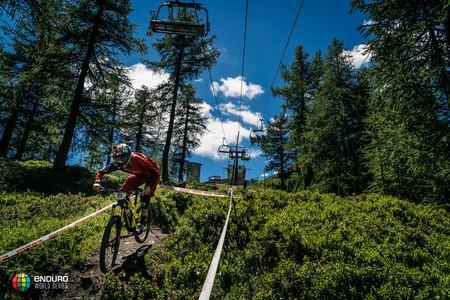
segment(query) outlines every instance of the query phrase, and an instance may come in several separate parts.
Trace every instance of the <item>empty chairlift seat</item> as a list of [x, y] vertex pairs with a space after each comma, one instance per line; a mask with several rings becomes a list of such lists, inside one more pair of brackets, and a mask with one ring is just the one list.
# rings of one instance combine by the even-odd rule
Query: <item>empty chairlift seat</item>
[[[152, 16], [150, 24], [151, 31], [168, 34], [175, 34], [193, 36], [206, 36], [209, 31], [209, 20], [208, 11], [198, 3], [188, 3], [177, 1], [170, 1], [161, 5], [156, 12], [152, 11]], [[203, 18], [198, 17], [203, 15]]]

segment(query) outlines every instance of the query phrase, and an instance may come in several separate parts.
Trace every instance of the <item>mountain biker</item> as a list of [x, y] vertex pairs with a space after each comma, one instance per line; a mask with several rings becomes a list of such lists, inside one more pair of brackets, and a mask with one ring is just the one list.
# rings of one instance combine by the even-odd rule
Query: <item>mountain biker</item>
[[118, 170], [119, 170], [132, 174], [126, 178], [120, 189], [121, 192], [129, 192], [137, 189], [140, 185], [145, 184], [145, 187], [142, 193], [141, 200], [141, 218], [135, 230], [140, 234], [144, 231], [147, 218], [150, 198], [154, 195], [157, 186], [159, 182], [160, 173], [159, 168], [156, 162], [142, 153], [132, 152], [128, 145], [123, 143], [113, 146], [111, 154], [113, 161], [107, 165], [96, 174], [95, 182], [93, 186], [95, 190], [100, 191], [101, 187], [100, 183], [105, 174]]

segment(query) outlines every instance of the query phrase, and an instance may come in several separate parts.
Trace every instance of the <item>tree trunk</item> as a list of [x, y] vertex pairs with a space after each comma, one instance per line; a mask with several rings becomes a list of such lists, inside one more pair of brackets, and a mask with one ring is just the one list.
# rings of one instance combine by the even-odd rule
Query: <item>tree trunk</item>
[[312, 181], [313, 177], [313, 170], [312, 166], [308, 163], [308, 165], [306, 167], [306, 174], [304, 180], [304, 187], [305, 191], [309, 186], [311, 186]]
[[145, 101], [143, 105], [142, 104], [142, 109], [140, 114], [138, 126], [138, 131], [136, 137], [136, 141], [135, 152], [139, 152], [141, 151], [141, 147], [143, 132], [143, 126], [144, 120], [143, 122], [145, 110]]
[[434, 28], [429, 28], [429, 32], [431, 39], [432, 52], [431, 63], [433, 67], [437, 69], [437, 72], [439, 72], [440, 82], [438, 83], [439, 87], [443, 93], [447, 101], [447, 109], [450, 109], [449, 89], [448, 70], [443, 56], [442, 51], [437, 40]]
[[29, 115], [27, 120], [21, 140], [15, 156], [15, 160], [21, 160], [26, 149], [27, 142], [31, 132], [34, 119], [35, 116], [37, 112], [38, 106], [38, 100], [39, 99], [35, 98], [33, 104], [32, 110]]
[[183, 183], [183, 177], [187, 147], [188, 130], [189, 118], [189, 100], [190, 99], [186, 98], [186, 114], [184, 127], [183, 138], [182, 152], [181, 154], [179, 172], [178, 176], [178, 180]]
[[173, 97], [170, 114], [169, 124], [165, 143], [163, 152], [162, 163], [162, 179], [163, 183], [167, 184], [169, 180], [169, 165], [168, 167], [169, 159], [169, 155], [173, 130], [175, 115], [177, 97], [180, 80], [181, 63], [184, 52], [184, 45], [180, 45], [179, 53], [177, 58], [174, 72], [175, 74]]
[[285, 176], [284, 163], [285, 155], [284, 150], [281, 150], [280, 153], [280, 172], [281, 184], [281, 188], [284, 192], [286, 189]]
[[11, 141], [12, 135], [17, 123], [19, 115], [22, 109], [23, 98], [23, 94], [22, 93], [19, 95], [19, 99], [17, 99], [17, 102], [13, 109], [9, 118], [4, 128], [2, 137], [0, 141], [0, 157], [6, 157], [9, 147]]
[[80, 112], [80, 108], [84, 102], [83, 95], [85, 80], [88, 72], [91, 59], [94, 52], [94, 48], [98, 34], [101, 19], [104, 9], [103, 4], [103, 0], [98, 0], [98, 10], [92, 30], [89, 39], [86, 53], [82, 64], [70, 110], [68, 119], [65, 128], [63, 139], [57, 153], [53, 166], [54, 169], [60, 169], [64, 167], [66, 163], [71, 144], [77, 123], [77, 119]]
[[[116, 97], [113, 102], [113, 108], [112, 121], [112, 125], [111, 125], [109, 138], [110, 148], [111, 149], [114, 143], [114, 126], [116, 118]], [[111, 160], [111, 156], [109, 154], [111, 153], [108, 153], [107, 158], [107, 164], [109, 164]]]

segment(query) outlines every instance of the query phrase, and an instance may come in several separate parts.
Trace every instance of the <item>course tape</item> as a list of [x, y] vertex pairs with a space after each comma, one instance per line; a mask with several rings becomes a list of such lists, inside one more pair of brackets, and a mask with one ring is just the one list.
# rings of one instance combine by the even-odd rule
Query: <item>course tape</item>
[[0, 256], [0, 261], [5, 260], [22, 252], [43, 242], [59, 235], [71, 228], [75, 227], [76, 225], [96, 216], [97, 215], [112, 207], [113, 203], [95, 212], [76, 221], [62, 228], [52, 232], [40, 238], [26, 244], [6, 253]]
[[204, 282], [201, 293], [198, 300], [208, 300], [210, 297], [214, 282], [215, 277], [220, 259], [221, 254], [223, 247], [231, 210], [233, 197], [233, 191], [234, 190], [230, 189], [229, 194], [230, 202], [226, 219], [223, 229], [212, 260], [208, 271], [207, 276]]
[[[110, 208], [111, 208], [114, 203], [113, 203], [97, 211], [74, 222], [62, 228], [48, 234], [6, 253], [0, 256], [0, 262], [18, 254], [26, 250], [42, 243], [45, 241], [57, 236], [63, 233], [69, 229], [74, 227], [79, 224], [91, 218], [92, 218]], [[219, 197], [228, 197], [227, 195], [223, 194], [184, 188], [168, 186], [163, 186], [162, 184], [161, 188], [173, 190], [180, 192], [198, 195], [204, 196]]]
[[176, 191], [186, 193], [203, 196], [219, 197], [224, 198], [228, 198], [229, 196], [225, 194], [216, 193], [212, 192], [198, 190], [185, 188], [169, 186], [164, 185], [160, 185], [160, 188], [162, 188]]

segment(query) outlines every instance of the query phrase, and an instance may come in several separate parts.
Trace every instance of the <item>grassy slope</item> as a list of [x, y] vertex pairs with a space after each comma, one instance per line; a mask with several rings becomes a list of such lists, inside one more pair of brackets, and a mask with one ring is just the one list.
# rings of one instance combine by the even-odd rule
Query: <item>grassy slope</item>
[[[221, 262], [213, 291], [214, 298], [243, 299], [310, 298], [314, 299], [359, 298], [450, 298], [450, 216], [448, 212], [428, 205], [413, 204], [390, 197], [371, 195], [348, 198], [310, 193], [293, 194], [273, 191], [246, 194], [236, 200]], [[166, 243], [155, 251], [151, 251], [146, 258], [147, 268], [152, 275], [150, 281], [137, 275], [126, 286], [115, 277], [108, 277], [103, 290], [104, 298], [124, 299], [148, 297], [166, 299], [170, 296], [177, 298], [197, 298], [200, 290], [224, 221], [228, 200], [199, 197], [160, 190], [152, 201], [157, 224], [173, 231]], [[66, 192], [90, 187], [92, 173], [76, 168], [63, 174], [53, 174], [47, 163], [37, 162], [19, 163], [0, 161], [0, 187], [7, 192], [0, 193], [0, 252], [9, 250], [71, 222], [109, 203], [109, 199], [79, 195], [53, 195], [59, 190]], [[60, 236], [0, 264], [0, 274], [13, 274], [20, 271], [33, 274], [53, 274], [63, 272], [66, 267], [81, 267], [89, 255], [98, 251], [99, 241], [108, 217], [105, 213]], [[25, 189], [38, 190], [46, 194], [13, 192]], [[0, 286], [0, 292], [10, 289], [9, 283], [4, 280]], [[119, 179], [111, 177], [113, 185]]]
[[[37, 161], [17, 162], [0, 159], [0, 226], [0, 253], [2, 254], [64, 226], [103, 207], [112, 202], [110, 198], [97, 196], [87, 196], [83, 194], [70, 194], [70, 192], [79, 192], [92, 193], [93, 174], [83, 168], [71, 167], [61, 173], [55, 173], [48, 162]], [[68, 268], [82, 268], [89, 256], [98, 251], [100, 240], [109, 215], [104, 213], [69, 230], [61, 235], [5, 261], [0, 263], [0, 299], [6, 297], [12, 291], [9, 281], [9, 277], [18, 272], [24, 272], [30, 274], [64, 274], [64, 270]], [[189, 202], [168, 192], [159, 191], [152, 203], [156, 203], [154, 211], [158, 224], [167, 229], [174, 225], [180, 213], [182, 213]], [[107, 176], [107, 184], [112, 187], [117, 186], [123, 179], [123, 174], [118, 172]]]
[[[390, 197], [370, 195], [348, 199], [335, 196], [310, 193], [290, 194], [272, 191], [246, 196], [239, 200], [233, 213], [224, 251], [213, 291], [214, 299], [252, 299], [306, 298], [317, 299], [380, 298], [450, 298], [450, 216], [448, 212], [430, 206], [413, 204]], [[147, 256], [147, 267], [153, 275], [152, 280], [145, 280], [136, 276], [128, 286], [124, 286], [115, 278], [110, 278], [104, 288], [105, 298], [126, 299], [132, 297], [146, 297], [166, 299], [170, 296], [193, 299], [198, 297], [223, 223], [228, 200], [204, 199], [196, 200], [180, 219], [179, 225], [163, 246]]]
[[[59, 194], [47, 196], [37, 193], [10, 193], [2, 192], [0, 196], [0, 222], [0, 254], [6, 252], [62, 227], [107, 205], [112, 202], [111, 198], [96, 196], [87, 197], [82, 194], [72, 195]], [[0, 273], [7, 277], [19, 272], [44, 275], [53, 274], [63, 274], [69, 268], [82, 268], [88, 260], [89, 256], [98, 252], [103, 231], [110, 215], [104, 213], [71, 229], [64, 233], [16, 256], [0, 263]], [[190, 203], [190, 199], [184, 195], [166, 191], [158, 191], [156, 197], [152, 199], [153, 209], [156, 223], [167, 230], [175, 226], [179, 217]], [[2, 280], [0, 284], [0, 300], [7, 296], [12, 290], [8, 280]]]

